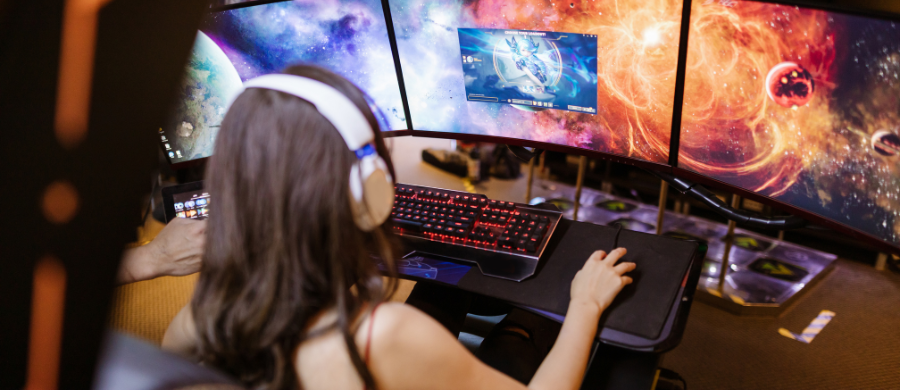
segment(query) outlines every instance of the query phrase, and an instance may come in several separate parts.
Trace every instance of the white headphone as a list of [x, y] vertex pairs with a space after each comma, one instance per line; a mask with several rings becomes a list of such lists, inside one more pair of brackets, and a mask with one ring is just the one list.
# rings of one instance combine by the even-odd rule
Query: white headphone
[[386, 164], [378, 154], [374, 144], [375, 134], [365, 116], [351, 100], [342, 93], [327, 84], [301, 76], [282, 74], [271, 74], [248, 80], [229, 102], [228, 107], [247, 89], [251, 88], [272, 90], [290, 94], [313, 104], [320, 114], [324, 117], [337, 129], [349, 149], [354, 152], [358, 160], [350, 169], [349, 185], [352, 194], [351, 207], [357, 227], [364, 231], [370, 231], [384, 223], [388, 218], [393, 207], [394, 193], [393, 181]]

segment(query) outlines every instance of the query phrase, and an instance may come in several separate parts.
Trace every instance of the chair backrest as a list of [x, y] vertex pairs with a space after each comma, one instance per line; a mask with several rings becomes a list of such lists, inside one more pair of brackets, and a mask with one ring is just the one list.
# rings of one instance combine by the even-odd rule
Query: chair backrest
[[114, 331], [109, 331], [104, 342], [94, 381], [94, 390], [116, 390], [120, 389], [139, 390], [241, 390], [246, 388], [239, 385], [237, 381], [222, 373], [210, 368], [201, 366], [182, 357], [163, 351], [158, 347]]

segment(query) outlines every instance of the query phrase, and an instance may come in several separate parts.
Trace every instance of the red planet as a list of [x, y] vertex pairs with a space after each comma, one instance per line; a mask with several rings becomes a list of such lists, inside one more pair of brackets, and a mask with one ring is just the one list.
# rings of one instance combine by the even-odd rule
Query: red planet
[[793, 62], [782, 62], [771, 69], [766, 78], [766, 87], [768, 96], [776, 103], [782, 106], [791, 108], [805, 105], [812, 99], [815, 88], [815, 83], [810, 73], [804, 68]]

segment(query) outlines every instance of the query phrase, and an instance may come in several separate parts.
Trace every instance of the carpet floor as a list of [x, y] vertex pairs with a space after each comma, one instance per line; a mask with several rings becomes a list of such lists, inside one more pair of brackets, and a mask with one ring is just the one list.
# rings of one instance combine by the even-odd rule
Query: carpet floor
[[[682, 343], [665, 356], [662, 365], [675, 371], [686, 379], [689, 389], [900, 389], [900, 275], [889, 272], [877, 272], [872, 267], [847, 261], [839, 261], [832, 273], [778, 318], [754, 318], [740, 317], [701, 303], [693, 305]], [[782, 327], [799, 334], [822, 310], [829, 310], [837, 313], [833, 319], [809, 345], [781, 336], [777, 330]]]

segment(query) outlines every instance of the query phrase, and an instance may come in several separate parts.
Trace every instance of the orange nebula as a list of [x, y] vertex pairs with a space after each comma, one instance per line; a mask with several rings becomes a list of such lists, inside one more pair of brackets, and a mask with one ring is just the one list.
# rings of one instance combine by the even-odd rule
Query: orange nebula
[[732, 7], [715, 3], [695, 4], [692, 10], [679, 162], [682, 166], [770, 196], [781, 195], [796, 182], [801, 172], [826, 148], [836, 120], [824, 98], [809, 99], [801, 106], [780, 106], [769, 99], [765, 81], [770, 69], [785, 62], [792, 62], [809, 71], [815, 83], [817, 95], [828, 96], [835, 87], [829, 75], [835, 58], [834, 39], [827, 31], [827, 16], [825, 12], [794, 7], [746, 2], [740, 2]]
[[571, 145], [591, 144], [603, 151], [665, 163], [668, 159], [682, 9], [682, 2], [677, 0], [552, 1], [546, 0], [531, 0], [519, 1], [514, 4], [504, 0], [485, 0], [475, 3], [466, 10], [476, 25], [497, 28], [525, 29], [594, 34], [598, 35], [598, 115], [594, 115], [557, 111], [544, 111], [535, 116], [536, 140], [564, 139]]

